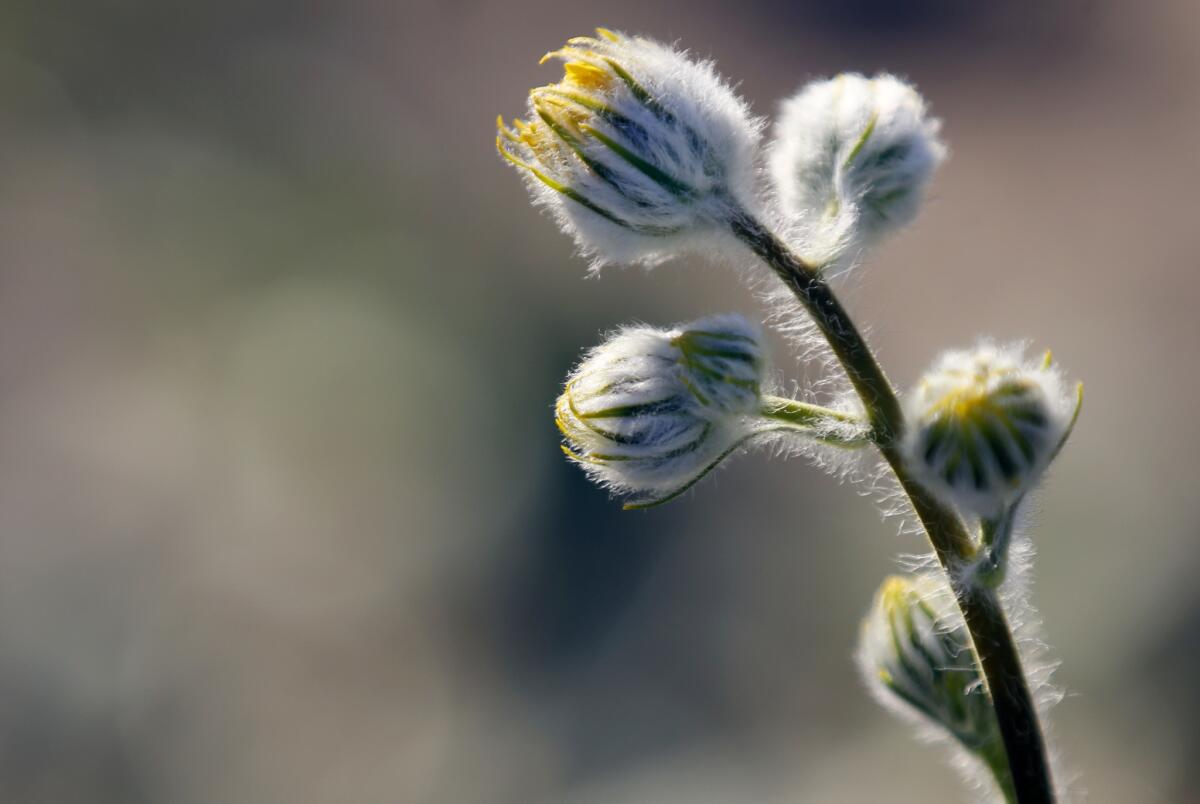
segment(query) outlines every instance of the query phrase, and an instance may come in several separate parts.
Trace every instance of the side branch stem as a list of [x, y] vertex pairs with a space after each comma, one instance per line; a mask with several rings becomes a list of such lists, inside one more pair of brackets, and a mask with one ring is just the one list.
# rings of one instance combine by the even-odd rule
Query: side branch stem
[[910, 474], [898, 446], [904, 430], [904, 418], [897, 395], [861, 334], [818, 270], [804, 262], [748, 212], [737, 211], [730, 224], [735, 235], [768, 264], [803, 305], [828, 342], [865, 407], [872, 430], [872, 438], [904, 489], [954, 590], [986, 682], [999, 725], [1017, 804], [1053, 804], [1054, 796], [1041, 727], [1009, 625], [995, 591], [964, 582], [960, 568], [975, 556], [976, 547], [957, 513], [940, 502]]

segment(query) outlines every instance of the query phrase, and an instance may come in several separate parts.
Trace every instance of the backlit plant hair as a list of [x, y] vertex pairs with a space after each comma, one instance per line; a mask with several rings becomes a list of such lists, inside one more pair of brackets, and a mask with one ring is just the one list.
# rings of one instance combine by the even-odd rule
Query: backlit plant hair
[[[1070, 388], [1049, 356], [1029, 361], [1021, 348], [982, 342], [971, 350], [946, 352], [902, 400], [828, 282], [863, 250], [916, 216], [927, 183], [947, 152], [925, 102], [911, 85], [893, 76], [844, 75], [811, 83], [784, 104], [773, 142], [760, 152], [761, 123], [709, 63], [647, 38], [601, 29], [546, 55], [566, 62], [562, 81], [530, 91], [528, 120], [499, 125], [497, 149], [524, 177], [536, 204], [546, 207], [595, 267], [611, 262], [651, 264], [701, 250], [737, 261], [748, 249], [799, 304], [809, 322], [797, 324], [789, 310], [772, 314], [807, 355], [830, 355], [831, 382], [848, 386], [833, 405], [770, 394], [761, 332], [739, 315], [719, 315], [667, 329], [632, 327], [620, 330], [589, 352], [570, 375], [554, 409], [567, 455], [599, 483], [626, 498], [626, 507], [643, 508], [676, 499], [738, 449], [765, 443], [836, 469], [847, 464], [839, 457], [871, 444], [894, 479], [907, 513], [920, 525], [932, 548], [934, 573], [891, 577], [881, 588], [862, 628], [857, 656], [864, 679], [876, 698], [929, 733], [945, 737], [992, 781], [978, 787], [1011, 804], [1041, 804], [1057, 800], [1038, 704], [1053, 697], [1030, 682], [1008, 614], [1030, 612], [1021, 575], [1029, 550], [1013, 551], [1023, 507], [1064, 445], [1079, 414], [1083, 390]], [[767, 163], [770, 190], [756, 186], [756, 165]]]

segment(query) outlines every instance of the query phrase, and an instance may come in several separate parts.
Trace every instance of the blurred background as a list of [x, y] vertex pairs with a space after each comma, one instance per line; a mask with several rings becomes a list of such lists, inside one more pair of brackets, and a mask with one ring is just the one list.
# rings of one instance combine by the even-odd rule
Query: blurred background
[[[854, 492], [801, 462], [743, 456], [682, 502], [646, 513], [626, 514], [560, 456], [550, 408], [565, 372], [604, 329], [635, 319], [665, 324], [723, 310], [762, 313], [731, 271], [694, 260], [585, 278], [585, 266], [493, 152], [494, 116], [521, 114], [527, 88], [558, 79], [537, 57], [598, 24], [675, 40], [716, 61], [761, 115], [813, 76], [886, 69], [912, 78], [929, 98], [953, 152], [917, 225], [873, 255], [846, 295], [897, 382], [909, 384], [943, 347], [968, 345], [980, 332], [1046, 347], [1089, 391], [1083, 419], [1039, 501], [1035, 597], [1067, 697], [1051, 717], [1064, 768], [1082, 801], [1155, 804], [1200, 802], [1200, 510], [1197, 506], [1200, 187], [1200, 6], [1187, 2], [738, 1], [572, 3], [375, 0], [318, 3], [17, 0], [0, 6], [0, 800], [15, 802], [411, 802], [415, 804], [749, 804], [965, 801], [953, 769], [862, 694], [850, 660], [859, 619], [896, 553], [921, 551]], [[789, 377], [805, 373], [776, 345]]]

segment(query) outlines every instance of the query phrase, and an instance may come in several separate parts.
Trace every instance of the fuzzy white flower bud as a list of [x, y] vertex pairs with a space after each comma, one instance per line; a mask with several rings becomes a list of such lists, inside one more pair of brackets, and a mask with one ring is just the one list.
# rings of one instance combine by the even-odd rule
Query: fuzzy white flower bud
[[884, 581], [861, 628], [857, 662], [868, 687], [882, 704], [898, 713], [942, 729], [969, 750], [990, 759], [995, 750], [1002, 752], [994, 711], [986, 693], [981, 673], [970, 648], [965, 626], [954, 606], [951, 590], [931, 576], [891, 576]]
[[760, 330], [738, 315], [713, 316], [670, 330], [641, 327], [626, 328], [589, 353], [570, 376], [556, 404], [556, 421], [565, 439], [564, 451], [596, 480], [620, 493], [640, 495], [634, 506], [665, 501], [687, 489], [756, 431], [765, 363]]
[[523, 171], [535, 202], [545, 206], [597, 266], [610, 261], [656, 263], [687, 249], [700, 248], [699, 236], [726, 231], [731, 199], [749, 197], [761, 124], [708, 63], [693, 61], [683, 53], [649, 39], [598, 29], [596, 37], [577, 37], [542, 59], [557, 58], [565, 62], [565, 77], [558, 83], [531, 90], [529, 100], [530, 118], [507, 127], [500, 119], [497, 146], [502, 156]]
[[1020, 346], [999, 347], [985, 342], [973, 350], [946, 352], [922, 379], [907, 400], [908, 430], [905, 441], [905, 452], [925, 484], [961, 508], [984, 517], [992, 517], [1033, 488], [1066, 437], [1078, 411], [1081, 388], [1074, 394], [1068, 392], [1058, 370], [1052, 365], [1049, 353], [1039, 362], [1026, 361]]
[[853, 249], [870, 246], [887, 232], [910, 222], [917, 214], [925, 186], [947, 151], [938, 138], [940, 122], [928, 116], [924, 100], [912, 86], [887, 73], [869, 79], [859, 74], [842, 74], [832, 79], [810, 83], [795, 96], [783, 103], [769, 162], [770, 171], [782, 209], [800, 229], [806, 256], [823, 265]]

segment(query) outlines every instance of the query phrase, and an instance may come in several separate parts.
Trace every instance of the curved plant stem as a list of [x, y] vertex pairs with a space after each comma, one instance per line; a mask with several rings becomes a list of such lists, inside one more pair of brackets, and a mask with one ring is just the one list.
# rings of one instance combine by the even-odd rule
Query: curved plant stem
[[1042, 732], [1014, 639], [996, 592], [963, 581], [964, 573], [956, 571], [975, 556], [976, 548], [957, 512], [941, 503], [910, 474], [898, 446], [905, 425], [898, 397], [861, 334], [819, 272], [800, 258], [750, 214], [738, 209], [730, 220], [733, 233], [770, 266], [801, 302], [829, 343], [865, 407], [872, 430], [872, 438], [905, 491], [954, 590], [984, 676], [999, 725], [1011, 778], [997, 778], [1002, 790], [1013, 791], [1018, 804], [1053, 804], [1054, 795]]

